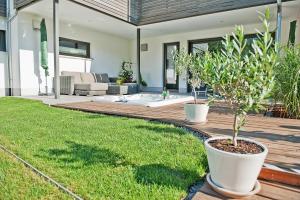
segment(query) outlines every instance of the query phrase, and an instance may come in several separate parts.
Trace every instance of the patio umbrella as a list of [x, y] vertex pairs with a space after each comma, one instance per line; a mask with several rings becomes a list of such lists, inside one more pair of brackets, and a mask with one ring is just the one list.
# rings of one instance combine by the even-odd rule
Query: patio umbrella
[[46, 96], [48, 93], [47, 76], [49, 76], [48, 67], [48, 46], [47, 35], [47, 31], [46, 26], [45, 19], [42, 19], [41, 23], [40, 24], [40, 37], [41, 41], [40, 45], [41, 57], [41, 66], [44, 70], [45, 74], [46, 86], [45, 85], [46, 92]]

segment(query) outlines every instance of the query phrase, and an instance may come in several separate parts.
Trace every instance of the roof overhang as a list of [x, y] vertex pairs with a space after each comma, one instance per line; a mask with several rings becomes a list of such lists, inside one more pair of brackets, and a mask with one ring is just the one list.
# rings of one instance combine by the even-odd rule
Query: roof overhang
[[[234, 1], [230, 0], [204, 1], [199, 3], [198, 1], [184, 1], [186, 5], [180, 6], [184, 8], [173, 8], [175, 3], [179, 5], [177, 1], [171, 3], [165, 2], [163, 0], [147, 1], [136, 0], [126, 1], [119, 1], [113, 0], [109, 1], [97, 0], [67, 0], [77, 4], [125, 22], [137, 26], [145, 25], [170, 21], [199, 16], [206, 15], [235, 10], [260, 6], [264, 5], [275, 4], [278, 0], [242, 0]], [[39, 2], [43, 0], [14, 0], [16, 9], [21, 10], [31, 5]], [[295, 0], [283, 0], [283, 2], [293, 1]], [[44, 0], [45, 1], [52, 2], [51, 0]], [[64, 2], [60, 0], [60, 4]]]
[[[161, 35], [165, 35], [203, 30], [210, 30], [225, 27], [232, 27], [241, 24], [256, 24], [260, 22], [258, 18], [258, 12], [264, 12], [267, 6], [271, 8], [272, 16], [272, 20], [275, 21], [277, 9], [276, 4], [267, 5], [234, 10], [223, 12], [186, 18], [138, 26], [128, 23], [106, 14], [71, 1], [60, 1], [60, 21], [68, 25], [71, 31], [72, 26], [77, 26], [86, 27], [98, 31], [104, 32], [128, 39], [134, 39], [136, 36], [136, 28], [139, 27], [142, 31], [142, 37], [153, 37]], [[21, 11], [30, 13], [37, 16], [51, 18], [53, 14], [52, 5], [52, 1], [41, 0], [29, 6], [23, 7]], [[295, 16], [300, 13], [300, 1], [291, 1], [283, 3], [283, 19], [287, 19], [291, 16]]]

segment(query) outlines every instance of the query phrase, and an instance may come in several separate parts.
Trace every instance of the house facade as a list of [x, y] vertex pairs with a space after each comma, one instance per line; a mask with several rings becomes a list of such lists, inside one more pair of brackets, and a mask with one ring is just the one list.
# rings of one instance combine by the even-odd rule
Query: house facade
[[[9, 0], [0, 2], [0, 96], [11, 95], [37, 95], [45, 90], [45, 82], [44, 73], [40, 65], [40, 34], [39, 29], [41, 20], [45, 17], [48, 36], [48, 56], [50, 77], [48, 81], [49, 88], [53, 88], [53, 78], [55, 74], [54, 44], [55, 46], [53, 11], [53, 6], [56, 2], [59, 29], [58, 34], [59, 44], [59, 71], [69, 71], [107, 73], [112, 77], [118, 76], [122, 62], [129, 61], [133, 63], [132, 67], [135, 73], [135, 78], [140, 73], [142, 77], [147, 83], [147, 87], [142, 88], [146, 91], [160, 92], [165, 87], [183, 93], [188, 92], [188, 85], [184, 76], [178, 77], [175, 72], [171, 57], [174, 50], [180, 48], [192, 52], [198, 49], [207, 50], [219, 47], [220, 41], [223, 36], [232, 32], [235, 25], [243, 24], [250, 39], [256, 33], [256, 29], [262, 30], [258, 17], [258, 12], [263, 12], [268, 6], [271, 10], [272, 14], [271, 26], [276, 33], [277, 17], [277, 0], [219, 0], [215, 1], [199, 0], [192, 1], [188, 0], [171, 1], [165, 0], [114, 0], [110, 1], [96, 0]], [[296, 43], [300, 43], [300, 1], [282, 1], [282, 19], [280, 40], [282, 44], [287, 44], [291, 22], [297, 20], [296, 37]]]

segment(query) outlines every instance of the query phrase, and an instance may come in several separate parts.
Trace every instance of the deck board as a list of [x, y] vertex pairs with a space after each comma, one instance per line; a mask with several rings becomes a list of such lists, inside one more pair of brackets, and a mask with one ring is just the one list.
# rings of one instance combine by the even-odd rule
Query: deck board
[[[119, 116], [133, 117], [153, 120], [157, 120], [169, 123], [173, 123], [179, 126], [183, 126], [207, 135], [213, 136], [224, 135], [231, 135], [232, 129], [233, 116], [230, 112], [228, 108], [221, 104], [218, 104], [210, 108], [210, 111], [208, 115], [208, 122], [205, 124], [187, 124], [185, 120], [184, 109], [183, 110], [184, 104], [175, 104], [168, 106], [153, 108], [142, 106], [114, 103], [83, 102], [79, 103], [74, 103], [55, 105], [59, 107], [98, 113], [118, 115]], [[287, 169], [292, 168], [300, 170], [300, 120], [292, 119], [283, 119], [267, 117], [260, 115], [250, 115], [247, 119], [247, 123], [241, 132], [240, 136], [252, 138], [265, 144], [269, 149], [269, 153], [265, 162]]]

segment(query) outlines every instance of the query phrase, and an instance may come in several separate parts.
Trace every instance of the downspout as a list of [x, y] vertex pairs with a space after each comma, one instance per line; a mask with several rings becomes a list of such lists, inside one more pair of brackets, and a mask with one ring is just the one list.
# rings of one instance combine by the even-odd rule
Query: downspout
[[8, 75], [9, 79], [8, 86], [9, 91], [8, 92], [8, 96], [13, 96], [13, 78], [12, 76], [13, 72], [12, 68], [11, 47], [11, 43], [12, 39], [11, 34], [11, 24], [16, 17], [18, 13], [17, 10], [13, 16], [9, 16], [11, 15], [11, 11], [10, 0], [7, 0], [6, 3], [7, 4], [6, 7], [7, 11], [6, 9], [7, 22], [6, 25], [7, 35], [6, 33], [7, 37], [6, 39], [7, 55]]
[[141, 82], [142, 81], [141, 78], [140, 63], [140, 57], [141, 59], [140, 53], [141, 37], [141, 29], [139, 28], [137, 28], [137, 53], [136, 51], [137, 55], [137, 80], [138, 88], [138, 92], [140, 92]]
[[277, 0], [277, 23], [276, 32], [276, 36], [275, 41], [276, 39], [277, 44], [280, 44], [281, 40], [281, 32], [282, 26], [281, 28], [282, 20], [282, 2], [281, 0]]

